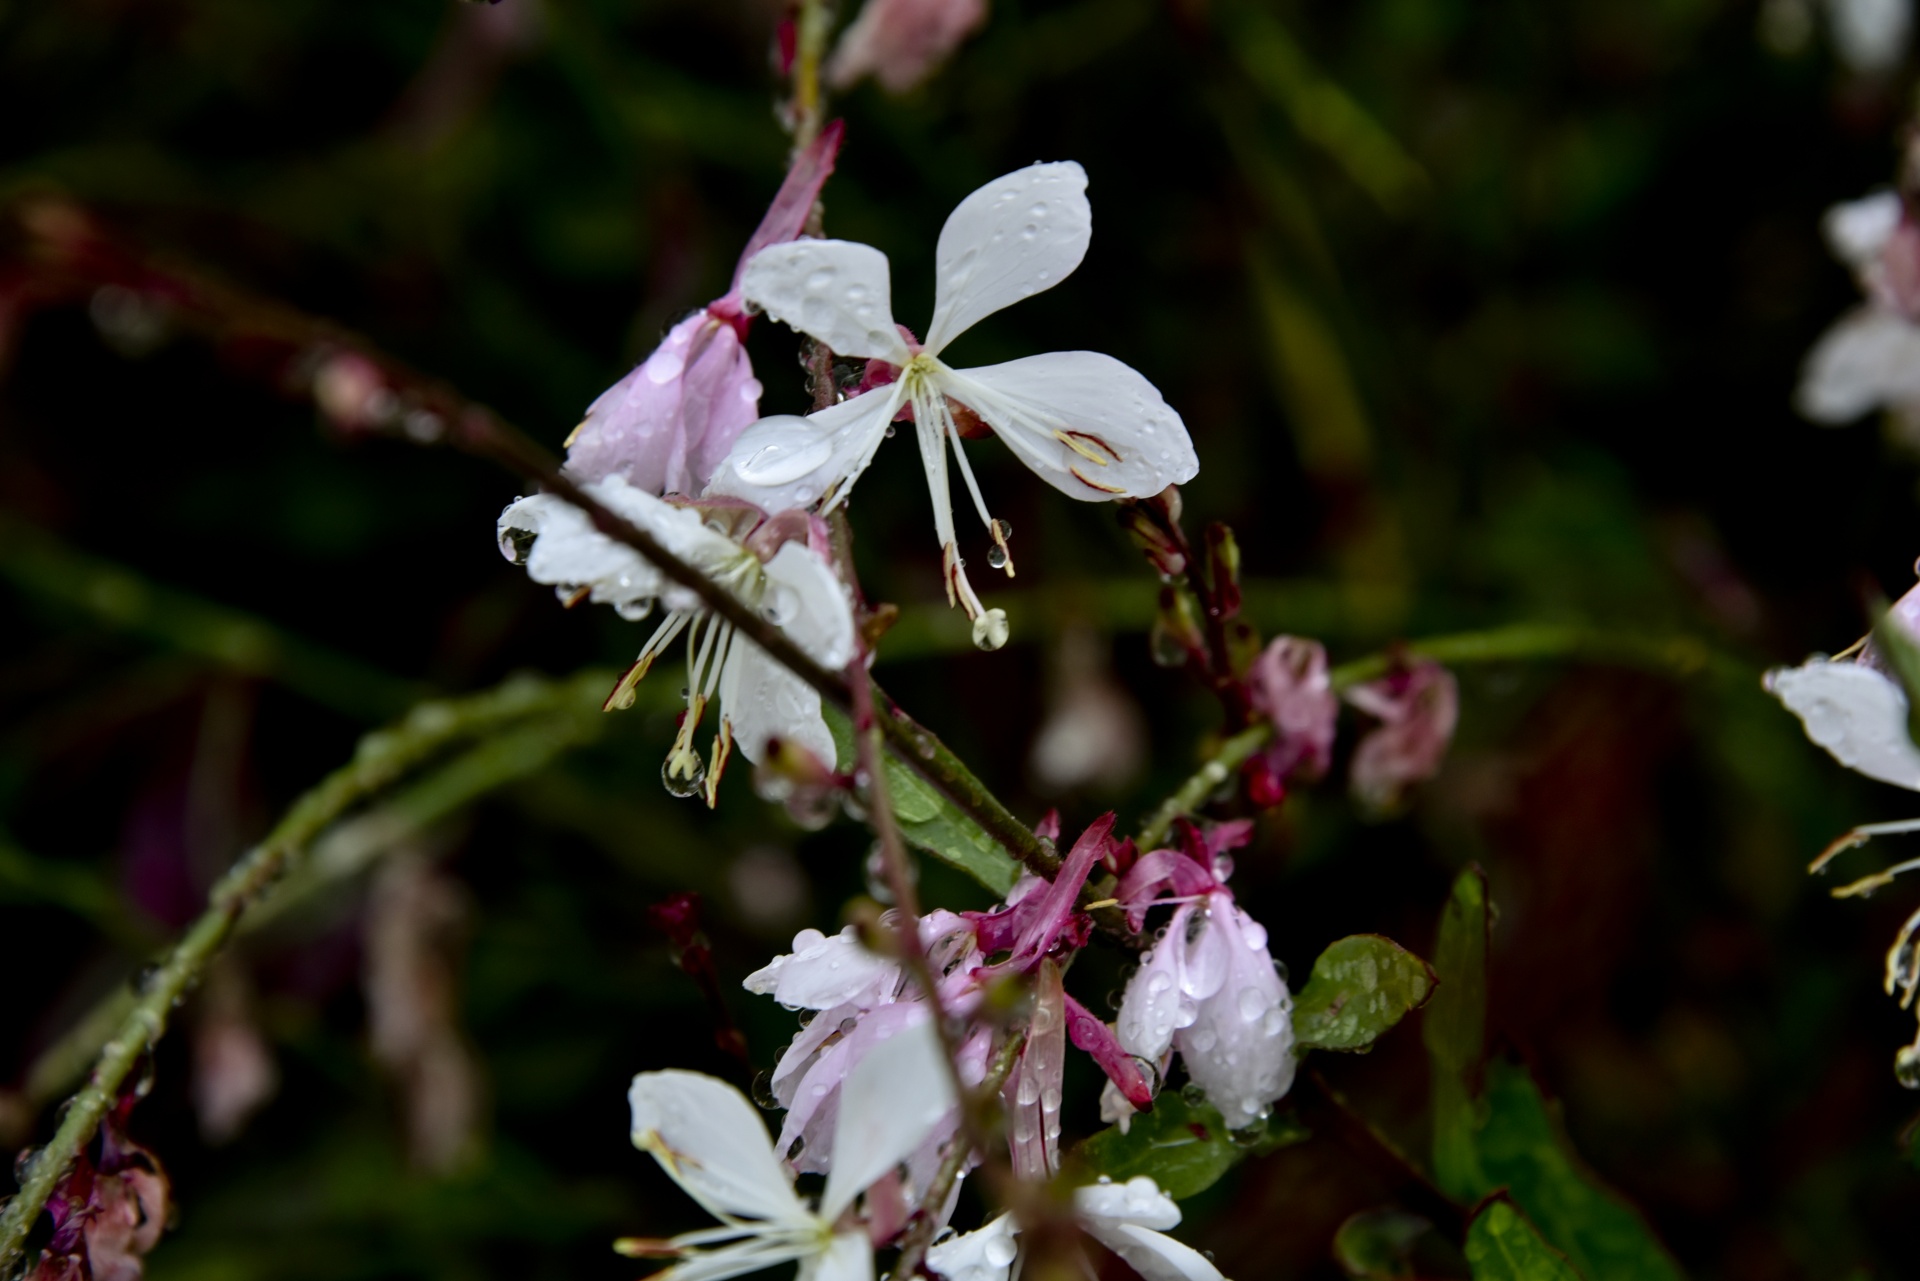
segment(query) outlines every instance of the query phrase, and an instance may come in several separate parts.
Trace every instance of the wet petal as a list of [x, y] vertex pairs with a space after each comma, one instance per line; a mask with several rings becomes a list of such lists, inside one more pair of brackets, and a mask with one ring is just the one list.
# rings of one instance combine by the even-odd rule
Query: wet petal
[[770, 512], [809, 507], [837, 487], [842, 496], [869, 464], [903, 398], [902, 387], [896, 383], [851, 399], [807, 417], [777, 416], [762, 419], [746, 429], [717, 469], [708, 488], [708, 494], [740, 498]]
[[1216, 894], [1209, 935], [1220, 946], [1225, 972], [1217, 992], [1201, 1002], [1193, 1023], [1174, 1038], [1189, 1075], [1221, 1113], [1230, 1128], [1239, 1129], [1254, 1124], [1290, 1089], [1296, 1068], [1291, 1022], [1292, 1000], [1266, 949], [1266, 933], [1223, 894]]
[[[1094, 1015], [1069, 995], [1065, 999], [1065, 1012], [1070, 1039], [1075, 1046], [1092, 1056], [1109, 1079], [1108, 1088], [1116, 1091], [1129, 1107], [1129, 1111], [1150, 1108], [1157, 1080], [1150, 1080], [1140, 1064], [1120, 1042], [1114, 1029]], [[1155, 1074], [1163, 1073], [1167, 1064], [1156, 1061]], [[1103, 1119], [1116, 1119], [1106, 1117], [1107, 1103], [1103, 1093], [1102, 1110]]]
[[841, 240], [801, 240], [768, 247], [749, 262], [740, 280], [744, 299], [774, 318], [818, 340], [839, 356], [881, 359], [901, 366], [911, 357], [896, 328], [890, 309], [890, 277], [887, 256], [870, 246]]
[[822, 761], [834, 761], [837, 747], [821, 714], [820, 694], [742, 634], [734, 633], [719, 684], [721, 714], [731, 726], [736, 747], [750, 763], [759, 764], [765, 757], [769, 739], [787, 740], [807, 749]]
[[1083, 1186], [1074, 1190], [1075, 1213], [1084, 1227], [1098, 1235], [1098, 1231], [1124, 1224], [1163, 1230], [1179, 1225], [1182, 1217], [1178, 1205], [1158, 1187], [1152, 1178], [1141, 1175], [1124, 1182], [1104, 1182]]
[[1066, 1015], [1061, 970], [1052, 960], [1042, 962], [1035, 976], [1034, 1004], [1026, 1044], [1006, 1086], [1011, 1164], [1016, 1178], [1043, 1182], [1059, 1169], [1058, 1150], [1065, 1053]]
[[1186, 483], [1198, 472], [1198, 461], [1183, 421], [1144, 376], [1109, 356], [1088, 352], [1058, 352], [987, 367], [950, 372], [942, 379], [946, 392], [978, 413], [1030, 468], [1063, 493], [1085, 501], [1152, 496], [1172, 484]]
[[956, 1098], [941, 1044], [930, 1020], [922, 1020], [875, 1047], [849, 1072], [844, 1086], [833, 1142], [832, 1163], [821, 1201], [821, 1217], [834, 1221], [861, 1191], [909, 1156], [956, 1107]]
[[839, 934], [829, 937], [807, 930], [794, 939], [794, 951], [749, 976], [742, 985], [751, 993], [770, 995], [785, 1008], [823, 1010], [850, 1002], [878, 1004], [898, 986], [902, 970], [897, 962], [877, 955], [860, 945], [854, 926], [846, 926]]
[[1016, 1239], [1018, 1224], [1010, 1214], [1002, 1214], [975, 1231], [951, 1237], [927, 1250], [926, 1261], [930, 1268], [946, 1281], [1007, 1281], [1013, 1264], [1018, 1255]]
[[1157, 1231], [1131, 1224], [1118, 1224], [1098, 1229], [1088, 1226], [1089, 1233], [1120, 1257], [1146, 1281], [1224, 1281], [1223, 1274], [1203, 1255], [1175, 1239]]
[[1766, 675], [1766, 687], [1801, 720], [1809, 738], [1849, 768], [1873, 778], [1913, 790], [1920, 790], [1920, 755], [1907, 731], [1908, 700], [1896, 682], [1870, 667], [1852, 662], [1815, 659], [1797, 668], [1777, 668]]
[[1145, 956], [1127, 984], [1115, 1026], [1119, 1043], [1128, 1053], [1150, 1061], [1157, 1061], [1171, 1044], [1174, 1032], [1190, 1023], [1194, 1012], [1182, 994], [1184, 936], [1195, 907], [1189, 903], [1178, 908], [1168, 928]]
[[799, 1281], [871, 1281], [874, 1274], [873, 1268], [872, 1245], [863, 1231], [836, 1233], [823, 1253], [804, 1262], [799, 1273]]
[[1872, 264], [1894, 233], [1902, 218], [1902, 206], [1898, 194], [1889, 190], [1881, 190], [1857, 200], [1840, 203], [1829, 208], [1822, 219], [1822, 230], [1830, 247], [1839, 259], [1857, 271], [1863, 270]]
[[936, 305], [925, 348], [935, 354], [982, 318], [1058, 283], [1082, 262], [1091, 239], [1091, 211], [1085, 193], [1088, 178], [1078, 162], [1036, 164], [993, 180], [968, 196], [957, 206], [944, 225], [936, 249]]
[[715, 1078], [687, 1071], [669, 1070], [635, 1075], [629, 1093], [634, 1144], [650, 1152], [685, 1191], [716, 1217], [741, 1217], [780, 1223], [804, 1223], [812, 1219], [792, 1188], [784, 1168], [778, 1163], [757, 1110], [737, 1089]]
[[747, 265], [766, 247], [798, 239], [826, 181], [833, 171], [844, 132], [843, 123], [836, 120], [827, 125], [809, 146], [797, 156], [763, 218], [740, 255], [727, 303], [740, 294]]
[[[799, 543], [790, 542], [782, 545], [765, 567], [767, 586], [761, 602], [763, 611], [794, 642], [824, 666], [837, 670], [852, 660], [855, 650], [855, 635], [851, 603], [846, 589], [831, 566], [821, 557]], [[831, 762], [832, 753], [821, 758]]]
[[1920, 398], [1920, 328], [1881, 306], [1862, 306], [1844, 316], [1825, 332], [1806, 358], [1795, 394], [1796, 409], [1811, 420], [1832, 426], [1847, 423], [1875, 409]]

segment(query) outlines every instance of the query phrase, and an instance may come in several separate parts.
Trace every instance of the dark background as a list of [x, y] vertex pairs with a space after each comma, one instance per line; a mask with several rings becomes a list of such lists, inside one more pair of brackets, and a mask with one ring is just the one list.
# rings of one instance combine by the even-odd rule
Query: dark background
[[[1758, 690], [1764, 666], [1847, 645], [1864, 627], [1863, 594], [1912, 584], [1915, 463], [1890, 430], [1813, 428], [1788, 403], [1800, 356], [1857, 291], [1817, 237], [1821, 210], [1891, 178], [1909, 75], [1863, 81], [1832, 58], [1818, 22], [1798, 49], [1770, 46], [1754, 4], [1691, 0], [997, 3], [987, 27], [928, 85], [898, 100], [863, 86], [834, 104], [848, 126], [826, 226], [890, 255], [900, 320], [923, 327], [940, 220], [979, 182], [1037, 159], [1077, 158], [1091, 174], [1094, 248], [1070, 281], [983, 324], [951, 353], [963, 366], [1064, 347], [1107, 351], [1145, 372], [1185, 416], [1202, 460], [1187, 519], [1234, 525], [1261, 628], [1320, 636], [1339, 661], [1406, 637], [1532, 620], [1703, 640], [1720, 659], [1695, 677], [1553, 662], [1462, 667], [1462, 729], [1446, 771], [1397, 819], [1365, 821], [1333, 783], [1289, 801], [1241, 859], [1241, 893], [1297, 976], [1337, 936], [1376, 930], [1425, 951], [1452, 872], [1478, 859], [1493, 877], [1495, 1030], [1533, 1063], [1589, 1162], [1639, 1204], [1693, 1276], [1910, 1276], [1920, 1195], [1899, 1134], [1914, 1108], [1890, 1067], [1912, 1021], [1878, 991], [1882, 953], [1915, 900], [1909, 886], [1838, 904], [1801, 867], [1851, 823], [1911, 816], [1920, 804], [1843, 772]], [[0, 1071], [16, 1071], [193, 913], [211, 876], [391, 711], [381, 690], [471, 691], [516, 672], [626, 663], [645, 633], [605, 612], [565, 611], [497, 556], [489, 527], [517, 482], [462, 455], [338, 431], [286, 380], [136, 299], [37, 300], [16, 258], [0, 277], [0, 500], [9, 521], [0, 666], [0, 935], [9, 961]], [[0, 198], [66, 198], [161, 258], [346, 325], [557, 446], [589, 401], [726, 281], [784, 163], [768, 49], [777, 7], [748, 0], [506, 0], [502, 6], [92, 0], [0, 5]], [[149, 1261], [154, 1277], [633, 1276], [611, 1237], [692, 1228], [699, 1216], [627, 1142], [623, 1086], [634, 1070], [670, 1065], [724, 1072], [705, 1007], [644, 910], [673, 889], [703, 890], [720, 973], [759, 1065], [771, 1063], [793, 1021], [734, 985], [805, 924], [828, 929], [864, 882], [862, 828], [804, 833], [730, 777], [717, 814], [669, 798], [655, 782], [672, 720], [650, 710], [422, 842], [450, 901], [460, 1029], [487, 1084], [483, 1124], [451, 1172], [408, 1162], [409, 1091], [367, 1053], [365, 885], [348, 887], [238, 950], [247, 1014], [278, 1060], [279, 1093], [232, 1142], [209, 1145], [194, 1124], [196, 1004], [133, 1121], [175, 1176], [180, 1224]], [[1105, 508], [1067, 503], [987, 441], [971, 448], [994, 510], [1012, 520], [1020, 580], [975, 584], [1010, 609], [1015, 645], [976, 655], [946, 617], [918, 460], [903, 441], [885, 449], [851, 507], [868, 594], [905, 606], [902, 643], [878, 675], [1026, 818], [1058, 803], [1069, 834], [1109, 807], [1129, 826], [1193, 767], [1217, 713], [1185, 677], [1152, 666], [1143, 636], [1154, 584]], [[329, 699], [195, 657], [28, 581], [17, 521], [148, 580], [244, 611], [390, 678], [346, 679]], [[1233, 1276], [1329, 1276], [1333, 1227], [1393, 1193], [1320, 1141], [1249, 1164], [1189, 1209], [1184, 1233]], [[1058, 681], [1052, 638], [1077, 621], [1112, 651], [1106, 693], [1138, 706], [1148, 764], [1130, 777], [1057, 795], [1025, 763]], [[1411, 1151], [1424, 1151], [1425, 1064], [1414, 1023], [1327, 1074]], [[771, 412], [802, 404], [793, 336], [762, 323], [750, 342]], [[928, 898], [976, 905], [980, 892], [931, 867]], [[6, 1143], [50, 1131], [11, 1095]], [[1083, 997], [1117, 983], [1117, 958], [1089, 956]], [[64, 877], [92, 885], [91, 914], [47, 887]], [[1094, 1126], [1090, 1073], [1070, 1124]]]

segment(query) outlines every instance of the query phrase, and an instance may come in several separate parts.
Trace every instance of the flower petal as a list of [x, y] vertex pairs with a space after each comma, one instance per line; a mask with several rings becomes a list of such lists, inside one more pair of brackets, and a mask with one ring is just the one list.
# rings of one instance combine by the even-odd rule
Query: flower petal
[[988, 367], [948, 372], [942, 380], [948, 393], [978, 413], [1031, 469], [1068, 496], [1088, 501], [1152, 496], [1172, 484], [1186, 483], [1198, 472], [1198, 461], [1183, 421], [1145, 377], [1116, 359], [1093, 352], [1059, 352], [1030, 357]]
[[1896, 683], [1875, 669], [1854, 662], [1815, 659], [1797, 668], [1776, 668], [1765, 676], [1766, 687], [1801, 720], [1809, 738], [1847, 767], [1875, 779], [1913, 790], [1920, 790], [1920, 754], [1908, 734], [1906, 696]]
[[870, 462], [904, 396], [901, 385], [897, 383], [848, 400], [807, 417], [786, 415], [764, 418], [747, 428], [715, 471], [707, 494], [740, 498], [770, 512], [809, 507], [838, 486], [842, 497]]
[[756, 1236], [721, 1248], [691, 1255], [668, 1269], [654, 1274], [648, 1281], [725, 1281], [729, 1278], [755, 1273], [805, 1255], [806, 1247], [792, 1240], [770, 1240]]
[[1085, 195], [1087, 177], [1080, 164], [1069, 161], [1033, 165], [992, 181], [969, 195], [955, 208], [943, 228], [936, 249], [936, 306], [924, 348], [935, 354], [982, 318], [1058, 283], [1081, 264], [1091, 239], [1091, 210]]
[[1009, 1127], [1009, 1152], [1015, 1178], [1043, 1183], [1059, 1169], [1058, 1143], [1065, 1057], [1066, 1010], [1061, 970], [1051, 959], [1042, 961], [1035, 975], [1033, 1008], [1027, 1042], [1005, 1088]]
[[832, 762], [836, 757], [836, 745], [821, 713], [820, 694], [745, 636], [735, 632], [718, 685], [722, 716], [730, 723], [737, 748], [750, 763], [758, 764], [764, 759], [769, 740], [778, 739], [799, 744], [821, 761]]
[[1885, 307], [1868, 305], [1847, 313], [1824, 333], [1804, 361], [1794, 405], [1805, 417], [1829, 426], [1847, 423], [1877, 408], [1920, 399], [1920, 329]]
[[855, 1231], [836, 1234], [821, 1254], [808, 1258], [800, 1268], [798, 1281], [871, 1281], [874, 1276], [872, 1246], [864, 1232]]
[[1120, 1257], [1146, 1281], [1225, 1281], [1222, 1272], [1203, 1255], [1173, 1238], [1157, 1231], [1131, 1224], [1120, 1224], [1098, 1230], [1089, 1227], [1089, 1233]]
[[837, 120], [828, 124], [808, 147], [797, 156], [762, 220], [750, 237], [739, 258], [727, 302], [740, 294], [746, 265], [766, 247], [798, 239], [826, 181], [833, 171], [844, 132], [843, 122]]
[[833, 1222], [860, 1192], [911, 1154], [956, 1106], [956, 1098], [940, 1041], [930, 1020], [921, 1020], [875, 1047], [849, 1072], [843, 1088], [834, 1137], [831, 1167], [821, 1201], [821, 1217]]
[[[799, 543], [789, 542], [781, 546], [764, 568], [768, 585], [762, 600], [763, 611], [798, 645], [828, 669], [839, 669], [852, 660], [856, 646], [851, 602], [846, 589], [831, 566], [822, 557]], [[832, 761], [831, 753], [822, 759]]]
[[1006, 1281], [1019, 1251], [1015, 1239], [1019, 1225], [1011, 1214], [1002, 1214], [975, 1231], [951, 1237], [931, 1247], [926, 1253], [926, 1262], [932, 1270], [947, 1281]]
[[1175, 1031], [1190, 1024], [1195, 1014], [1193, 1003], [1182, 994], [1186, 930], [1195, 908], [1191, 903], [1181, 905], [1153, 948], [1142, 957], [1140, 965], [1127, 984], [1115, 1024], [1119, 1043], [1129, 1054], [1157, 1062], [1171, 1044]]
[[1219, 948], [1225, 972], [1216, 994], [1200, 1002], [1193, 1024], [1177, 1033], [1175, 1041], [1189, 1075], [1234, 1130], [1254, 1124], [1290, 1089], [1296, 1069], [1291, 1022], [1292, 1003], [1289, 991], [1276, 972], [1266, 946], [1266, 932], [1235, 905], [1226, 893], [1213, 894], [1207, 942]]
[[880, 359], [903, 366], [911, 355], [896, 327], [890, 309], [890, 277], [887, 256], [871, 246], [841, 240], [800, 240], [769, 247], [751, 258], [740, 280], [745, 300], [781, 322], [811, 336], [840, 356]]
[[712, 1077], [693, 1072], [670, 1070], [636, 1074], [629, 1091], [634, 1144], [652, 1153], [671, 1177], [715, 1217], [739, 1217], [791, 1224], [812, 1220], [773, 1152], [764, 1124], [754, 1106], [734, 1087]]
[[901, 978], [900, 963], [877, 955], [860, 945], [854, 926], [848, 926], [831, 938], [809, 929], [794, 938], [794, 952], [778, 958], [743, 981], [747, 991], [771, 996], [786, 1009], [824, 1010], [853, 1001], [869, 1007], [890, 999]]
[[1074, 1192], [1075, 1211], [1083, 1226], [1098, 1237], [1100, 1231], [1124, 1224], [1162, 1230], [1179, 1225], [1182, 1216], [1176, 1202], [1162, 1191], [1150, 1176], [1140, 1175], [1122, 1183], [1104, 1182], [1078, 1187]]

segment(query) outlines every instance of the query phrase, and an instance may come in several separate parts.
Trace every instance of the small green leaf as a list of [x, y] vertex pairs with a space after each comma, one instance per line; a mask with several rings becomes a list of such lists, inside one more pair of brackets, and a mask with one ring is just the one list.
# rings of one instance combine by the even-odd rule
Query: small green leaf
[[1310, 1134], [1289, 1114], [1277, 1113], [1260, 1126], [1237, 1132], [1229, 1131], [1221, 1115], [1209, 1103], [1189, 1101], [1182, 1092], [1166, 1092], [1155, 1098], [1153, 1110], [1135, 1115], [1126, 1134], [1115, 1125], [1093, 1135], [1080, 1146], [1080, 1155], [1094, 1172], [1122, 1181], [1144, 1174], [1152, 1178], [1164, 1193], [1181, 1201], [1210, 1187], [1243, 1157], [1263, 1154], [1306, 1139]]
[[1415, 1243], [1433, 1230], [1433, 1224], [1424, 1218], [1390, 1206], [1355, 1213], [1344, 1221], [1334, 1236], [1332, 1250], [1335, 1260], [1348, 1276], [1371, 1281], [1413, 1277], [1412, 1254]]
[[1681, 1281], [1683, 1274], [1636, 1210], [1580, 1163], [1525, 1067], [1498, 1060], [1487, 1065], [1485, 1085], [1485, 1118], [1476, 1140], [1478, 1158], [1487, 1183], [1482, 1192], [1502, 1185], [1542, 1232], [1594, 1281]]
[[1346, 937], [1329, 946], [1314, 963], [1311, 977], [1294, 1002], [1293, 1027], [1296, 1045], [1304, 1049], [1363, 1051], [1413, 1009], [1419, 1008], [1434, 991], [1435, 975], [1427, 963], [1383, 936], [1369, 934]]
[[1490, 1200], [1469, 1226], [1465, 1254], [1475, 1281], [1580, 1281], [1580, 1275], [1563, 1256], [1553, 1249], [1529, 1221], [1504, 1199]]
[[1475, 1146], [1480, 1113], [1475, 1096], [1484, 1053], [1489, 915], [1484, 873], [1472, 865], [1457, 878], [1441, 920], [1434, 961], [1438, 987], [1425, 1013], [1423, 1032], [1432, 1065], [1433, 1167], [1437, 1186], [1456, 1199], [1469, 1202], [1483, 1195], [1488, 1187]]

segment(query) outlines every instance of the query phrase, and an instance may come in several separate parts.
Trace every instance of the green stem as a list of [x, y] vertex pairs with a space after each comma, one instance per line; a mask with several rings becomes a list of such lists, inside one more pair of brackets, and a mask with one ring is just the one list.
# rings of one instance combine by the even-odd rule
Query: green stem
[[[1451, 665], [1531, 659], [1570, 658], [1644, 668], [1681, 676], [1691, 675], [1716, 664], [1716, 654], [1700, 640], [1682, 636], [1652, 638], [1624, 633], [1602, 632], [1576, 625], [1524, 624], [1509, 627], [1430, 638], [1357, 659], [1331, 669], [1330, 678], [1336, 691], [1385, 675], [1399, 656], [1420, 656]], [[1224, 740], [1200, 767], [1155, 809], [1141, 828], [1135, 842], [1143, 852], [1164, 844], [1175, 820], [1198, 811], [1249, 760], [1272, 741], [1272, 724], [1263, 721]]]
[[592, 706], [599, 690], [576, 681], [563, 685], [521, 678], [469, 699], [421, 704], [394, 727], [364, 737], [353, 760], [297, 801], [267, 837], [232, 867], [210, 891], [208, 906], [157, 968], [147, 973], [101, 1050], [85, 1086], [71, 1100], [52, 1140], [30, 1161], [20, 1191], [0, 1214], [0, 1275], [9, 1275], [20, 1259], [25, 1241], [53, 1190], [115, 1102], [129, 1074], [165, 1031], [172, 1012], [191, 990], [247, 912], [291, 870], [296, 869], [317, 837], [357, 804], [399, 781], [453, 744], [568, 707]]

